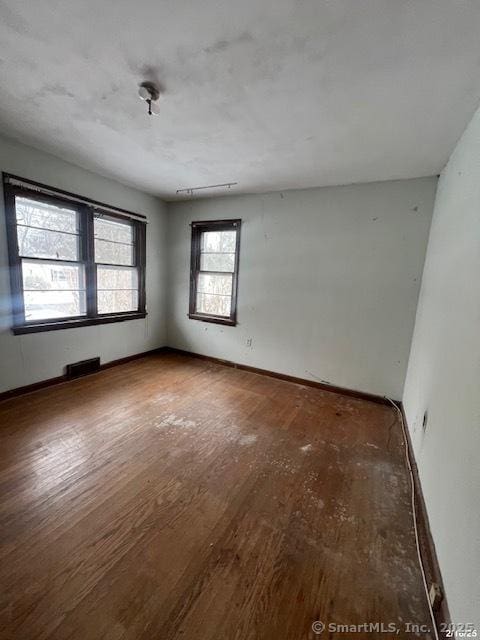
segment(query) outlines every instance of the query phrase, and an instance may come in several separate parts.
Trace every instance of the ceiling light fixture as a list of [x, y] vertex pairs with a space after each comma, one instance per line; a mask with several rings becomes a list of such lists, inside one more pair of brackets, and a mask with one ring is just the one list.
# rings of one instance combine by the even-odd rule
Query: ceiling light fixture
[[147, 81], [140, 83], [138, 93], [140, 99], [144, 100], [148, 105], [148, 115], [159, 115], [159, 107], [158, 102], [160, 95], [160, 90], [154, 83]]

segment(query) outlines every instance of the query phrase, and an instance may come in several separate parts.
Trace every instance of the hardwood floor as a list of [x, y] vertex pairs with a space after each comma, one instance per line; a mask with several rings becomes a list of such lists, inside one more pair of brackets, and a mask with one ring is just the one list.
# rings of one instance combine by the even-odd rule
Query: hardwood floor
[[392, 408], [173, 354], [146, 358], [0, 404], [0, 573], [1, 577], [0, 624], [1, 639], [157, 640], [291, 640], [311, 638], [390, 638], [394, 633], [313, 633], [311, 626], [315, 620], [346, 625], [377, 621], [400, 624], [399, 638], [416, 637], [403, 629], [404, 622], [430, 625], [419, 569], [412, 526], [409, 483], [404, 460], [401, 427]]

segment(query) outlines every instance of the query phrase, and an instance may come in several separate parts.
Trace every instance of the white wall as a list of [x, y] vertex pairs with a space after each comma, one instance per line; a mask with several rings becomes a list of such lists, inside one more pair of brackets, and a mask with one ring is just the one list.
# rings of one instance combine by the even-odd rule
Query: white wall
[[0, 170], [4, 171], [93, 198], [106, 203], [144, 214], [148, 217], [146, 287], [148, 311], [148, 318], [117, 323], [16, 336], [11, 333], [10, 294], [3, 196], [0, 192], [0, 391], [18, 387], [61, 375], [65, 364], [98, 355], [105, 362], [165, 345], [166, 327], [165, 307], [166, 241], [166, 215], [164, 205], [157, 199], [62, 161], [52, 156], [22, 145], [0, 138]]
[[[401, 399], [436, 185], [436, 178], [421, 179], [339, 187], [290, 191], [263, 195], [227, 197], [168, 204], [168, 229], [169, 261], [168, 345], [304, 378], [328, 381], [333, 384]], [[231, 328], [188, 319], [190, 225], [191, 220], [242, 218], [238, 308], [238, 326]], [[251, 348], [247, 346], [247, 339], [253, 339]]]
[[[480, 112], [477, 112], [456, 148], [440, 178], [425, 265], [403, 401], [411, 433], [423, 491], [453, 621], [474, 623], [480, 633], [480, 283]], [[426, 430], [421, 429], [425, 410], [429, 412]]]

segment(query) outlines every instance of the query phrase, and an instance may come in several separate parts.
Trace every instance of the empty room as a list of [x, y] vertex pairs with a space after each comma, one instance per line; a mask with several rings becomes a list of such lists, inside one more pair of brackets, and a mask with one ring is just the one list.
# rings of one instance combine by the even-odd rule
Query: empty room
[[480, 638], [480, 13], [479, 0], [208, 0], [203, 2], [155, 0], [0, 0], [0, 629], [0, 640], [332, 640]]

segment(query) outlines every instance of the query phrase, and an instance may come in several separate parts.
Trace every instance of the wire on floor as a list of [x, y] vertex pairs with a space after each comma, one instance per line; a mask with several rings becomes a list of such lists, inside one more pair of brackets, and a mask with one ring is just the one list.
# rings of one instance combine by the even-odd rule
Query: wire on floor
[[392, 405], [397, 412], [399, 416], [403, 434], [405, 452], [405, 456], [410, 477], [411, 491], [411, 500], [413, 520], [416, 544], [417, 552], [428, 606], [433, 625], [433, 629], [436, 640], [439, 640], [439, 636], [432, 606], [430, 600], [426, 575], [421, 554], [420, 545], [417, 522], [417, 518], [415, 494], [415, 488], [413, 472], [410, 459], [408, 443], [407, 428], [404, 422], [403, 415], [399, 407], [389, 398], [384, 396]]

